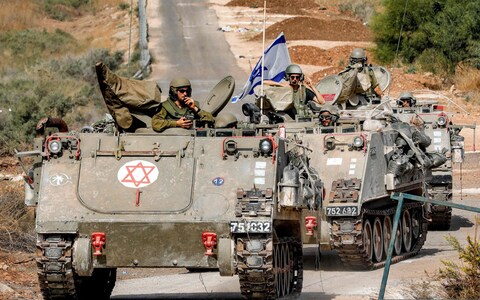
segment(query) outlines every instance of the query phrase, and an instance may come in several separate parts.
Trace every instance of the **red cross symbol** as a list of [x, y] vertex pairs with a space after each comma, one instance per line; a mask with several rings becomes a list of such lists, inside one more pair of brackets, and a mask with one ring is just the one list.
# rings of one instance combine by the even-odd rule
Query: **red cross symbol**
[[148, 176], [155, 168], [156, 167], [150, 166], [144, 166], [142, 162], [138, 162], [136, 165], [132, 166], [124, 166], [127, 170], [127, 174], [121, 181], [121, 182], [126, 183], [130, 182], [132, 183], [137, 187], [142, 184], [151, 184], [150, 180]]

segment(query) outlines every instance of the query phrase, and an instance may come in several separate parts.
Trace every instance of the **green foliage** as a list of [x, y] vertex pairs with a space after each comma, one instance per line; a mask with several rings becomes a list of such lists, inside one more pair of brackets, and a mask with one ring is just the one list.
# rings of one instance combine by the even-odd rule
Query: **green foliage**
[[2, 76], [0, 80], [0, 108], [7, 112], [9, 108], [13, 111], [3, 113], [0, 119], [0, 154], [12, 153], [14, 148], [27, 148], [19, 145], [28, 145], [35, 134], [35, 124], [43, 117], [49, 116], [64, 118], [73, 129], [83, 126], [93, 112], [83, 108], [92, 102], [104, 104], [99, 90], [94, 66], [97, 61], [103, 61], [113, 70], [117, 70], [122, 62], [123, 52], [112, 53], [104, 49], [95, 49], [82, 56], [75, 57], [70, 56], [59, 59], [52, 59], [38, 64], [23, 71], [10, 72], [9, 76]]
[[57, 55], [61, 55], [65, 53], [74, 52], [78, 45], [75, 39], [70, 34], [58, 29], [53, 32], [30, 30], [0, 32], [0, 58], [3, 60], [8, 60], [12, 66], [32, 65], [42, 59]]
[[[410, 1], [384, 0], [385, 9], [383, 13], [378, 15], [373, 19], [372, 28], [375, 34], [375, 40], [377, 44], [376, 56], [382, 63], [391, 63], [395, 58], [398, 44], [398, 58], [407, 63], [417, 63], [422, 69], [435, 72], [452, 74], [457, 63], [467, 60], [474, 60], [480, 63], [480, 17], [480, 1], [474, 0], [408, 0]], [[408, 4], [405, 11], [405, 3]]]
[[88, 0], [38, 0], [44, 10], [51, 18], [62, 21], [67, 20], [71, 18], [76, 14], [77, 14], [79, 9], [86, 6], [92, 1]]
[[458, 264], [452, 261], [441, 260], [445, 267], [439, 271], [438, 278], [444, 281], [444, 285], [448, 296], [452, 299], [477, 299], [480, 295], [480, 244], [477, 238], [477, 232], [472, 240], [471, 236], [467, 236], [467, 244], [463, 248], [455, 237], [451, 236], [445, 237], [450, 244], [459, 254], [459, 258], [462, 263]]
[[338, 6], [341, 12], [350, 12], [356, 17], [364, 21], [365, 22], [369, 22], [372, 17], [374, 16], [375, 12], [375, 8], [378, 4], [379, 0], [367, 0], [369, 1], [361, 0], [349, 0], [341, 2]]
[[121, 10], [126, 10], [130, 8], [130, 5], [129, 4], [125, 2], [122, 2], [118, 4], [118, 8]]

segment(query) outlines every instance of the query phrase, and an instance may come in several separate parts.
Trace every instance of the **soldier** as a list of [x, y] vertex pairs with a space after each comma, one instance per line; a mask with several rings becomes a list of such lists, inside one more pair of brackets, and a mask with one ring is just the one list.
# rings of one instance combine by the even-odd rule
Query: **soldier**
[[326, 105], [323, 105], [320, 111], [319, 117], [322, 127], [326, 127], [333, 126], [335, 125], [339, 117], [339, 110], [337, 106], [328, 104], [324, 104]]
[[290, 86], [293, 90], [293, 101], [295, 109], [297, 114], [302, 115], [306, 115], [307, 105], [310, 101], [312, 101], [318, 104], [324, 104], [325, 100], [324, 99], [313, 84], [310, 78], [306, 77], [303, 73], [302, 69], [298, 65], [294, 64], [290, 64], [285, 71], [284, 81], [280, 82], [279, 83], [271, 80], [265, 80], [264, 83], [271, 86]]
[[397, 101], [397, 105], [400, 107], [408, 108], [409, 107], [414, 107], [416, 103], [416, 99], [411, 92], [407, 91], [405, 91], [401, 93]]
[[347, 101], [352, 95], [363, 95], [365, 98], [370, 100], [382, 97], [383, 93], [379, 85], [373, 70], [370, 65], [367, 64], [368, 59], [365, 50], [361, 48], [354, 48], [350, 56], [349, 66], [346, 69], [339, 73], [343, 80], [343, 84], [342, 93], [338, 102], [343, 103]]
[[170, 83], [169, 92], [169, 96], [167, 100], [163, 102], [160, 111], [153, 116], [152, 121], [152, 127], [155, 131], [160, 132], [164, 131], [166, 128], [175, 127], [180, 127], [186, 129], [191, 128], [194, 119], [210, 123], [214, 123], [214, 119], [211, 113], [201, 110], [197, 101], [194, 101], [191, 97], [192, 90], [190, 81], [183, 77], [176, 77]]

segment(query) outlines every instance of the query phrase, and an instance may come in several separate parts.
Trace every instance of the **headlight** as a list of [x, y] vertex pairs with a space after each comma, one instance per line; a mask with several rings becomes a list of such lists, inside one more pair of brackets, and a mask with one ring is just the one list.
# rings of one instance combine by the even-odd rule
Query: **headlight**
[[358, 148], [362, 147], [364, 142], [362, 137], [360, 136], [356, 136], [353, 141], [353, 146], [357, 148]]
[[334, 137], [330, 137], [328, 138], [327, 138], [325, 142], [325, 146], [327, 150], [334, 150], [335, 148], [335, 139]]
[[237, 143], [234, 141], [232, 140], [230, 140], [225, 143], [225, 150], [228, 155], [233, 155], [237, 153]]
[[440, 116], [437, 120], [437, 125], [440, 126], [445, 126], [447, 122], [447, 118], [444, 116]]
[[264, 154], [268, 154], [272, 151], [273, 145], [272, 147], [272, 142], [268, 139], [264, 139], [260, 141], [259, 148], [261, 153]]
[[49, 151], [53, 154], [57, 154], [61, 151], [62, 147], [62, 144], [60, 140], [53, 140], [49, 142], [48, 147]]

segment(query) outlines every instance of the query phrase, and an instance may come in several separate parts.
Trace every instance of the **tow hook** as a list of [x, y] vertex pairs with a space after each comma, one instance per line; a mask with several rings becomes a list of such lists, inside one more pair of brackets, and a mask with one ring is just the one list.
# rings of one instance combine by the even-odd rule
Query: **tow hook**
[[316, 217], [312, 216], [309, 216], [305, 217], [305, 226], [307, 231], [306, 234], [308, 236], [313, 236], [313, 231], [317, 226], [317, 221]]
[[102, 253], [102, 248], [105, 246], [106, 242], [106, 237], [105, 233], [101, 232], [94, 232], [91, 234], [92, 242], [92, 246], [93, 246], [95, 251], [94, 251], [93, 255], [96, 256], [104, 255]]
[[206, 250], [205, 254], [206, 256], [210, 256], [214, 255], [213, 250], [213, 249], [217, 243], [217, 237], [216, 233], [210, 232], [203, 232], [202, 235], [202, 243], [203, 243]]

